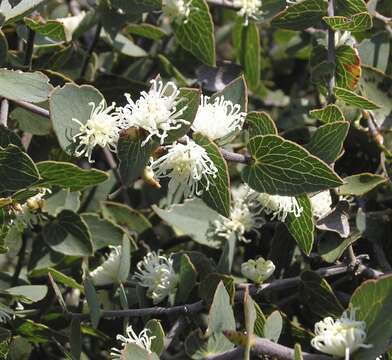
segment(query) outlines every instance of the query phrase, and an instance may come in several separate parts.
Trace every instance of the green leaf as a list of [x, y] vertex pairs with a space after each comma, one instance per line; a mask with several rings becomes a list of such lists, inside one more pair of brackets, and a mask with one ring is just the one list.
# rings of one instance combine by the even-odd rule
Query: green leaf
[[345, 45], [339, 46], [336, 50], [336, 70], [335, 68], [336, 86], [350, 90], [355, 90], [361, 76], [361, 65], [358, 50], [352, 47]]
[[175, 35], [181, 46], [207, 65], [211, 66], [215, 66], [216, 57], [215, 52], [214, 26], [209, 8], [205, 0], [193, 0], [191, 5], [191, 10], [186, 22], [183, 21], [178, 23], [174, 21], [173, 26]]
[[319, 127], [312, 136], [311, 140], [306, 147], [309, 152], [315, 156], [329, 164], [334, 163], [342, 151], [344, 142], [346, 138], [349, 128], [350, 124], [344, 121], [342, 122], [335, 122], [326, 124]]
[[165, 348], [164, 346], [165, 334], [160, 321], [155, 319], [151, 319], [153, 320], [149, 320], [144, 327], [150, 330], [148, 334], [148, 336], [152, 336], [156, 337], [152, 340], [151, 347], [151, 351], [159, 355], [161, 355]]
[[162, 0], [111, 0], [111, 4], [115, 7], [121, 9], [128, 14], [136, 14], [155, 11], [159, 11], [162, 6]]
[[31, 304], [31, 303], [40, 301], [46, 297], [48, 290], [47, 285], [22, 285], [24, 286], [19, 286], [8, 288], [5, 292], [10, 295], [16, 298], [20, 301], [24, 303]]
[[244, 76], [240, 76], [229, 83], [223, 90], [218, 92], [211, 96], [211, 103], [215, 99], [223, 95], [225, 99], [233, 102], [233, 104], [240, 104], [242, 112], [247, 112], [248, 98], [248, 94], [246, 82]]
[[288, 7], [273, 18], [272, 23], [273, 26], [279, 28], [293, 30], [303, 30], [312, 26], [317, 26], [322, 19], [327, 13], [327, 1], [323, 0], [305, 0], [298, 3]]
[[318, 252], [324, 261], [330, 263], [334, 263], [339, 259], [340, 259], [344, 252], [347, 248], [361, 237], [361, 232], [357, 231], [348, 236], [346, 239], [342, 239], [341, 237], [334, 234], [330, 233], [330, 235], [325, 234], [323, 237], [321, 237], [318, 243]]
[[388, 180], [384, 176], [368, 173], [361, 173], [363, 174], [358, 174], [350, 176], [344, 178], [344, 184], [340, 186], [337, 190], [340, 195], [349, 195], [362, 196], [375, 188], [379, 185], [384, 183]]
[[110, 245], [115, 246], [121, 245], [124, 233], [121, 227], [108, 220], [104, 219], [100, 219], [98, 215], [94, 213], [89, 214], [81, 214], [82, 218], [87, 225], [91, 234], [92, 241], [94, 250], [98, 250], [102, 248]]
[[32, 12], [39, 6], [44, 4], [50, 0], [22, 0], [24, 1], [19, 1], [13, 6], [10, 5], [8, 0], [8, 4], [4, 2], [0, 8], [0, 13], [5, 16], [5, 21], [7, 25], [12, 23], [20, 19], [24, 16]]
[[62, 284], [66, 287], [77, 289], [83, 292], [84, 290], [83, 286], [76, 282], [72, 277], [68, 276], [57, 270], [52, 268], [48, 268], [48, 273], [50, 273], [53, 279]]
[[337, 14], [345, 16], [351, 16], [360, 13], [368, 12], [367, 11], [366, 3], [362, 0], [336, 0], [335, 4], [337, 11], [336, 9]]
[[111, 221], [127, 230], [131, 233], [136, 232], [137, 234], [141, 234], [152, 226], [150, 222], [143, 214], [138, 211], [133, 209], [126, 205], [114, 202], [107, 201], [103, 201], [101, 204], [102, 213], [104, 218]]
[[0, 69], [0, 96], [11, 100], [20, 101], [24, 101], [34, 103], [42, 102], [48, 100], [50, 92], [54, 89], [49, 83], [49, 80], [47, 76], [40, 72], [23, 72], [4, 69]]
[[148, 54], [144, 49], [134, 43], [134, 42], [130, 35], [126, 36], [121, 33], [117, 33], [113, 38], [108, 33], [104, 33], [103, 38], [106, 42], [116, 50], [122, 54], [128, 56], [137, 58], [140, 57], [146, 57]]
[[355, 93], [346, 89], [335, 87], [334, 92], [335, 95], [337, 99], [341, 100], [347, 104], [362, 109], [370, 110], [374, 110], [380, 108], [380, 106], [362, 96], [358, 95]]
[[196, 284], [197, 274], [195, 267], [187, 254], [182, 254], [180, 258], [180, 264], [178, 274], [178, 283], [179, 283], [175, 298], [175, 304], [183, 304], [187, 301], [189, 296], [193, 289]]
[[[9, 51], [7, 39], [3, 32], [0, 28], [0, 66], [5, 66], [3, 65], [7, 62], [8, 54], [8, 49]], [[0, 12], [0, 16], [1, 18], [1, 14]]]
[[271, 194], [290, 196], [300, 195], [309, 192], [319, 191], [338, 186], [342, 184], [340, 177], [335, 173], [323, 162], [312, 155], [302, 147], [277, 135], [267, 135], [263, 136], [256, 136], [249, 141], [247, 146], [253, 160], [251, 164], [245, 167], [242, 172], [242, 176], [245, 182], [256, 191]]
[[43, 21], [42, 18], [38, 20], [27, 18], [25, 18], [24, 21], [27, 27], [39, 34], [43, 36], [46, 36], [56, 41], [68, 41], [72, 40], [72, 34], [67, 36], [64, 26], [60, 21], [54, 20], [49, 20]]
[[72, 192], [68, 189], [64, 190], [61, 190], [56, 193], [45, 199], [42, 209], [42, 211], [51, 215], [52, 216], [57, 216], [61, 211], [66, 209], [72, 211], [77, 212], [80, 206], [80, 192]]
[[339, 317], [344, 310], [339, 301], [334, 294], [332, 289], [328, 282], [316, 273], [311, 271], [306, 271], [301, 274], [302, 288], [300, 292], [301, 299], [306, 304], [309, 311], [319, 317], [323, 318], [329, 316], [334, 318]]
[[323, 19], [327, 24], [330, 27], [334, 30], [358, 32], [363, 31], [370, 29], [373, 25], [372, 18], [368, 12], [361, 13], [355, 14], [351, 17], [338, 16], [328, 17], [323, 17]]
[[317, 109], [310, 111], [310, 115], [311, 117], [319, 120], [324, 123], [329, 123], [340, 122], [345, 121], [345, 118], [342, 111], [341, 111], [339, 107], [334, 104], [331, 104], [326, 106], [326, 107], [321, 109]]
[[246, 115], [245, 124], [246, 128], [249, 134], [249, 139], [258, 135], [277, 135], [278, 133], [275, 123], [267, 113], [263, 112], [251, 112]]
[[357, 310], [356, 315], [356, 320], [361, 320], [366, 322], [366, 329], [367, 335], [365, 343], [373, 345], [369, 348], [360, 348], [355, 354], [355, 360], [363, 360], [374, 359], [386, 351], [390, 348], [390, 335], [392, 332], [392, 323], [390, 320], [390, 314], [392, 310], [392, 275], [387, 275], [376, 280], [370, 280], [363, 283], [360, 287], [356, 289], [350, 300], [350, 305]]
[[299, 205], [303, 210], [298, 218], [293, 213], [289, 213], [287, 218], [286, 225], [290, 233], [296, 241], [301, 250], [307, 255], [309, 255], [311, 251], [313, 246], [314, 236], [314, 220], [310, 201], [307, 195], [306, 194], [296, 197]]
[[182, 204], [177, 204], [173, 205], [168, 209], [161, 209], [154, 205], [152, 207], [156, 214], [170, 225], [176, 229], [178, 233], [190, 236], [196, 242], [213, 248], [217, 248], [220, 246], [220, 242], [212, 240], [206, 235], [211, 225], [211, 223], [220, 218], [219, 214], [211, 208], [207, 207], [205, 203], [199, 199], [193, 199], [191, 200], [187, 200]]
[[0, 148], [0, 194], [14, 192], [31, 186], [35, 184], [39, 181], [40, 177], [38, 170], [31, 158], [17, 146], [11, 144], [5, 148]]
[[264, 337], [264, 328], [266, 320], [266, 318], [264, 314], [259, 305], [255, 302], [254, 301], [254, 305], [256, 312], [256, 320], [254, 326], [254, 334], [259, 337]]
[[19, 148], [23, 148], [21, 141], [18, 135], [13, 131], [3, 125], [0, 125], [0, 147], [5, 148], [9, 145], [12, 144], [19, 147]]
[[122, 241], [121, 249], [120, 264], [118, 271], [117, 279], [119, 283], [125, 283], [127, 280], [129, 275], [131, 263], [131, 248], [129, 238], [125, 235], [124, 234]]
[[70, 345], [72, 357], [73, 360], [80, 360], [81, 353], [82, 351], [82, 339], [81, 328], [80, 319], [73, 317], [71, 321], [70, 330], [71, 330], [70, 337]]
[[71, 191], [80, 191], [90, 186], [94, 186], [108, 179], [107, 173], [94, 169], [82, 169], [71, 163], [66, 162], [44, 161], [37, 164], [37, 167], [43, 179], [39, 186], [57, 186], [63, 188], [67, 188]]
[[121, 136], [118, 143], [117, 151], [117, 155], [120, 162], [119, 166], [119, 170], [124, 183], [125, 184], [129, 184], [133, 182], [141, 176], [153, 152], [158, 148], [159, 144], [158, 140], [150, 140], [142, 147], [143, 138], [136, 137], [132, 134], [128, 133], [128, 135]]
[[233, 30], [233, 40], [237, 59], [243, 68], [247, 83], [250, 89], [255, 90], [258, 88], [260, 80], [260, 73], [261, 67], [260, 62], [261, 58], [260, 39], [259, 31], [257, 25], [253, 22], [249, 22], [248, 26], [244, 26], [242, 17], [238, 17], [235, 23], [235, 26]]
[[267, 317], [265, 322], [263, 331], [264, 335], [264, 337], [276, 343], [277, 343], [282, 332], [283, 326], [283, 320], [281, 315], [279, 311], [274, 311]]
[[208, 274], [199, 285], [199, 294], [200, 298], [204, 300], [206, 304], [210, 305], [213, 302], [215, 294], [220, 283], [224, 283], [226, 290], [229, 294], [231, 304], [234, 300], [235, 290], [234, 280], [232, 276], [225, 275], [213, 272]]
[[73, 155], [76, 145], [72, 139], [73, 136], [80, 132], [80, 125], [71, 119], [76, 119], [84, 125], [91, 117], [92, 107], [89, 103], [94, 103], [96, 108], [104, 99], [103, 95], [96, 89], [89, 85], [85, 85], [79, 86], [75, 84], [68, 83], [64, 87], [55, 89], [51, 94], [49, 101], [50, 113], [52, 124], [60, 145], [62, 149], [70, 155]]
[[44, 227], [43, 233], [45, 242], [53, 250], [62, 254], [73, 256], [88, 256], [93, 254], [93, 246], [91, 240], [91, 235], [87, 226], [83, 219], [77, 214], [69, 210], [63, 210], [54, 221]]
[[158, 40], [166, 36], [168, 34], [159, 27], [147, 23], [143, 23], [141, 24], [129, 24], [125, 29], [126, 33], [139, 36], [154, 40]]
[[230, 181], [227, 164], [222, 156], [218, 147], [209, 139], [201, 134], [197, 133], [192, 137], [196, 143], [204, 148], [218, 170], [216, 177], [210, 175], [208, 176], [209, 184], [209, 189], [205, 190], [207, 185], [204, 179], [200, 180], [203, 183], [204, 191], [201, 196], [204, 202], [213, 209], [225, 217], [230, 217], [230, 208], [231, 204], [230, 191]]
[[85, 294], [87, 302], [89, 309], [89, 313], [91, 321], [93, 328], [97, 328], [100, 320], [101, 314], [100, 305], [96, 291], [94, 285], [92, 281], [89, 277], [86, 277], [83, 282]]
[[300, 344], [296, 343], [294, 349], [294, 360], [303, 360], [303, 358], [301, 346]]
[[181, 103], [176, 107], [185, 106], [186, 104], [186, 108], [181, 118], [189, 122], [188, 126], [184, 124], [177, 130], [170, 131], [168, 137], [165, 142], [167, 143], [171, 143], [176, 140], [182, 137], [188, 133], [191, 127], [197, 113], [198, 107], [200, 103], [201, 90], [197, 89], [185, 88], [181, 88], [179, 96]]

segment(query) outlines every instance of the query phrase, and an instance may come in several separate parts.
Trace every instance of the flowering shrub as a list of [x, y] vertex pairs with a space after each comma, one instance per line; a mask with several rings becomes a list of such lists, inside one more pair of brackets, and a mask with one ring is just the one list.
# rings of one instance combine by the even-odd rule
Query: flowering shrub
[[392, 265], [391, 211], [392, 3], [388, 0], [0, 0], [0, 359], [124, 359], [128, 360], [187, 359], [199, 360], [258, 359], [371, 360], [392, 358]]

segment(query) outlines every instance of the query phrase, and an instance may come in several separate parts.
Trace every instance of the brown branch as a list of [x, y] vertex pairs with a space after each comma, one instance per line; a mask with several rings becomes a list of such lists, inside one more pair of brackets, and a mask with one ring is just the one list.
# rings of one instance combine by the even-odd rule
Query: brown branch
[[[252, 353], [256, 355], [264, 355], [268, 356], [272, 358], [277, 358], [283, 360], [290, 360], [294, 359], [294, 350], [285, 346], [275, 343], [267, 339], [257, 337], [253, 346], [252, 347]], [[244, 352], [243, 348], [237, 347], [239, 348], [234, 349], [218, 355], [207, 357], [206, 360], [233, 360], [242, 358]], [[323, 355], [313, 354], [302, 352], [303, 360], [330, 360], [333, 358]]]
[[40, 115], [47, 118], [50, 118], [50, 115], [49, 111], [36, 105], [24, 101], [20, 101], [12, 100], [13, 102], [14, 103], [20, 107], [21, 107], [38, 115]]
[[[161, 316], [168, 315], [166, 316], [189, 315], [201, 311], [205, 306], [204, 302], [205, 301], [201, 300], [194, 303], [190, 304], [175, 306], [166, 308], [164, 307], [156, 307], [135, 309], [121, 310], [110, 310], [101, 312], [101, 318], [116, 318], [133, 317], [156, 316]], [[88, 319], [90, 314], [73, 313], [69, 313], [70, 316], [75, 317], [82, 319]]]

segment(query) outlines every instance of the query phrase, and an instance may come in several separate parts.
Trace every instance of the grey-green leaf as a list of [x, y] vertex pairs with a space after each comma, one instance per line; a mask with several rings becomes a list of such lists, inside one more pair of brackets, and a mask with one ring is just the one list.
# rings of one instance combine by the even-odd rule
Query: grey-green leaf
[[364, 97], [357, 94], [349, 90], [343, 88], [335, 87], [334, 92], [335, 95], [337, 99], [341, 100], [346, 103], [346, 104], [351, 105], [360, 109], [370, 110], [374, 110], [380, 108], [380, 106]]
[[337, 190], [340, 195], [350, 195], [361, 196], [372, 190], [377, 187], [377, 186], [386, 182], [387, 178], [383, 176], [369, 173], [358, 174], [349, 176], [344, 179], [344, 184], [340, 186]]
[[101, 314], [99, 300], [92, 280], [88, 277], [86, 277], [83, 282], [85, 294], [89, 309], [89, 313], [92, 325], [95, 328], [97, 328], [99, 323]]

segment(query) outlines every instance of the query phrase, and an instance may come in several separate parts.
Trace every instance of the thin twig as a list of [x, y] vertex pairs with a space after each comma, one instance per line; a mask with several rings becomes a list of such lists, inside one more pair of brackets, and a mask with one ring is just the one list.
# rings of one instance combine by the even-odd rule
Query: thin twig
[[[328, 83], [328, 100], [330, 103], [335, 101], [334, 100], [335, 74], [335, 58], [336, 54], [335, 47], [335, 32], [330, 26], [328, 29], [328, 41], [327, 58], [327, 62], [332, 65], [332, 69], [331, 76]], [[335, 12], [334, 11], [334, 0], [328, 0], [328, 16], [333, 17]]]
[[[252, 353], [256, 355], [264, 355], [268, 356], [272, 358], [277, 358], [283, 360], [290, 360], [294, 359], [294, 350], [290, 348], [273, 342], [267, 339], [257, 337], [252, 348]], [[243, 348], [237, 347], [239, 348], [234, 349], [218, 355], [207, 357], [206, 360], [230, 360], [241, 359], [244, 351]], [[302, 352], [302, 356], [304, 360], [331, 360], [331, 357], [323, 355], [313, 354]]]
[[32, 68], [32, 61], [34, 48], [35, 32], [35, 31], [29, 28], [28, 33], [28, 37], [26, 45], [26, 50], [25, 55], [24, 64], [31, 72]]
[[387, 17], [381, 14], [376, 11], [371, 12], [371, 14], [373, 17], [383, 22], [385, 27], [385, 29], [388, 33], [391, 38], [392, 36], [392, 18]]
[[25, 235], [23, 235], [22, 240], [22, 244], [18, 254], [18, 258], [14, 273], [12, 277], [12, 285], [15, 286], [19, 283], [18, 282], [19, 276], [23, 267], [26, 254], [27, 244], [27, 239]]
[[3, 99], [1, 100], [0, 111], [0, 124], [4, 126], [5, 127], [7, 127], [8, 119], [9, 107], [9, 103], [7, 99]]
[[12, 100], [13, 102], [14, 103], [20, 107], [21, 107], [38, 115], [40, 115], [47, 118], [50, 118], [50, 114], [49, 111], [43, 108], [38, 106], [24, 101], [20, 101]]
[[22, 137], [21, 140], [22, 145], [25, 151], [27, 151], [30, 145], [33, 135], [30, 133], [25, 132]]
[[84, 78], [86, 72], [93, 52], [97, 44], [98, 44], [102, 28], [102, 25], [99, 21], [96, 27], [94, 38], [87, 51], [87, 53], [84, 59], [82, 67], [80, 73], [80, 79]]
[[[133, 317], [156, 316], [162, 316], [166, 315], [168, 316], [185, 315], [189, 315], [193, 313], [196, 313], [204, 309], [205, 305], [203, 299], [194, 303], [190, 304], [175, 306], [166, 308], [164, 307], [156, 307], [135, 309], [121, 310], [110, 310], [101, 312], [101, 317], [106, 318], [116, 318]], [[90, 314], [73, 313], [69, 313], [70, 316], [75, 317], [82, 319], [88, 319]]]

